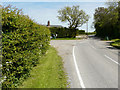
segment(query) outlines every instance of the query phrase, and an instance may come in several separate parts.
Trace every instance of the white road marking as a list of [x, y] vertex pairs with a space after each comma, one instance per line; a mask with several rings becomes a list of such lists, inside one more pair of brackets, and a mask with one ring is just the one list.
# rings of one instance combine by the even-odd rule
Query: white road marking
[[95, 47], [91, 45], [92, 48], [97, 49]]
[[84, 88], [85, 88], [85, 85], [84, 84], [81, 76], [76, 62], [75, 53], [74, 52], [75, 46], [73, 46], [73, 58], [76, 70], [80, 84], [81, 87]]
[[104, 56], [112, 61], [117, 64], [120, 65], [119, 63], [108, 56], [106, 55], [104, 55]]
[[88, 44], [94, 49], [96, 49], [94, 46], [89, 43]]

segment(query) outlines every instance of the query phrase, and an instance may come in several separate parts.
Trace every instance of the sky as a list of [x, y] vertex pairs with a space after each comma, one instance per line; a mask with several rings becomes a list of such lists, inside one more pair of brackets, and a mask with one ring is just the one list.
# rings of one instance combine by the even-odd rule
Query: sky
[[[18, 7], [16, 8], [22, 9], [25, 15], [27, 15], [36, 22], [43, 25], [47, 25], [48, 20], [49, 20], [51, 25], [62, 25], [64, 27], [68, 27], [68, 22], [62, 23], [64, 22], [62, 22], [57, 18], [58, 14], [58, 10], [59, 10], [65, 7], [65, 6], [69, 6], [72, 7], [74, 5], [79, 5], [80, 7], [80, 9], [84, 10], [90, 17], [89, 21], [88, 22], [88, 31], [91, 32], [92, 32], [96, 29], [90, 27], [92, 27], [92, 22], [94, 21], [93, 17], [94, 18], [95, 9], [99, 7], [107, 7], [107, 6], [104, 1], [106, 0], [102, 0], [102, 2], [93, 2], [97, 0], [92, 0], [91, 2], [86, 0], [84, 2], [80, 1], [79, 2], [76, 0], [76, 2], [72, 2], [73, 1], [71, 0], [70, 0], [71, 2], [66, 1], [67, 2], [64, 2], [65, 0], [60, 2], [57, 2], [60, 0], [50, 0], [49, 2], [46, 0], [43, 3], [43, 0], [35, 0], [36, 1], [32, 2], [33, 0], [29, 1], [31, 2], [27, 2], [28, 0], [23, 2], [22, 1], [23, 0], [8, 0], [5, 2], [5, 0], [1, 3], [4, 5], [12, 4], [10, 5], [14, 6]], [[86, 28], [86, 24], [83, 25], [83, 26], [78, 29], [81, 29], [87, 31]], [[20, 2], [18, 1], [20, 1], [22, 2]]]
[[[1, 0], [1, 2], [83, 2], [83, 0]], [[84, 2], [105, 2], [109, 0], [107, 0], [84, 0]], [[116, 1], [117, 1], [118, 0], [116, 0]]]

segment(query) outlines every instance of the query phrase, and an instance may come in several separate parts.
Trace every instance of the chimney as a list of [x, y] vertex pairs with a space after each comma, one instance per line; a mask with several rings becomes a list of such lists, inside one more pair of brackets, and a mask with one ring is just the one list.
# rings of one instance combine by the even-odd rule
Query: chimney
[[49, 20], [47, 26], [50, 26], [50, 22]]

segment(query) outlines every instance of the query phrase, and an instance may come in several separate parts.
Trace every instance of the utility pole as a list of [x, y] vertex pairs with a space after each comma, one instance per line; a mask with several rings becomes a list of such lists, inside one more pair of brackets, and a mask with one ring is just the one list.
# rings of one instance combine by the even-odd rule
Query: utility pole
[[87, 39], [88, 37], [88, 20], [86, 23], [87, 35]]

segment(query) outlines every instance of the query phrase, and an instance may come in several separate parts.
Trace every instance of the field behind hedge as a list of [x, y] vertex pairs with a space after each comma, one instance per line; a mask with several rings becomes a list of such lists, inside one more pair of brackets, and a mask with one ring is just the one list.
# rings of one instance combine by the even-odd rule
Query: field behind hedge
[[36, 66], [40, 57], [45, 54], [49, 47], [50, 36], [50, 32], [48, 28], [44, 26], [42, 26], [38, 24], [29, 18], [29, 16], [23, 14], [22, 10], [20, 10], [15, 7], [13, 7], [9, 5], [10, 6], [2, 7], [2, 76], [6, 78], [3, 79], [6, 80], [2, 83], [2, 87], [5, 88], [12, 88], [16, 87], [26, 79], [29, 75], [29, 73], [32, 68], [32, 67]]

